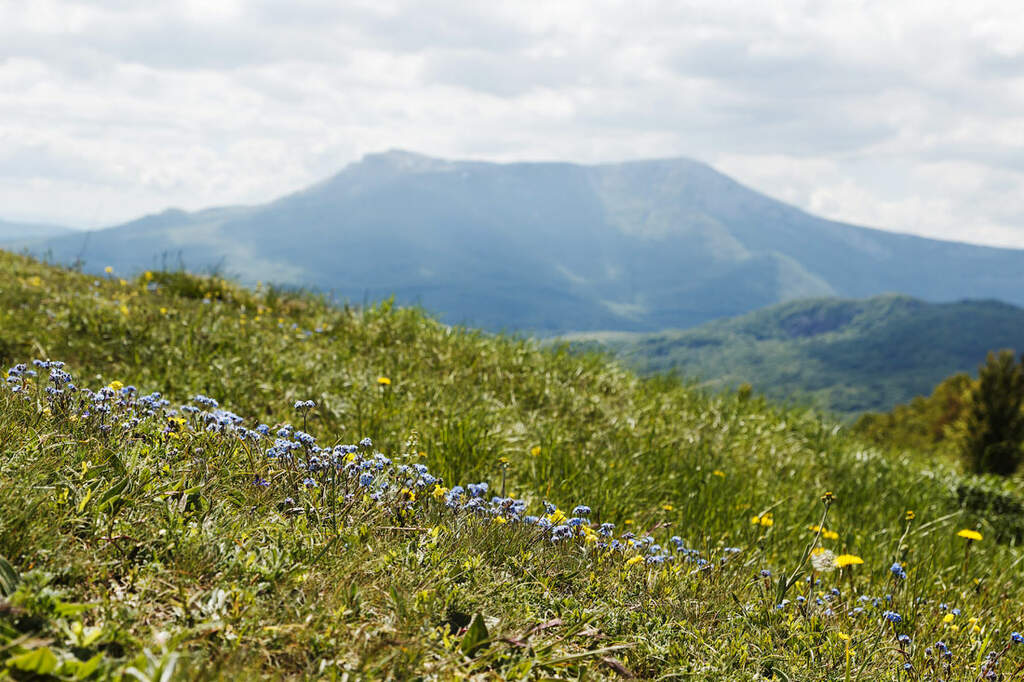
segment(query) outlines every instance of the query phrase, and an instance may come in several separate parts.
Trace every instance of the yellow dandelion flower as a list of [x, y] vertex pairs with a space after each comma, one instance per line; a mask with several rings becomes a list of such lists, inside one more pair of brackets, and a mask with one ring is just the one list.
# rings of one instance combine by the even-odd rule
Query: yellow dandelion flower
[[983, 538], [982, 534], [974, 530], [967, 529], [963, 529], [958, 531], [956, 535], [965, 538], [970, 541], [979, 541]]
[[848, 554], [841, 554], [836, 557], [835, 561], [836, 567], [843, 568], [847, 566], [865, 564], [862, 558], [856, 555]]
[[907, 510], [905, 513], [905, 520], [908, 521], [914, 520], [916, 515], [914, 511], [912, 510]]
[[107, 274], [112, 274], [113, 272], [113, 270], [112, 266], [107, 266], [104, 268], [104, 272]]
[[496, 516], [493, 520], [494, 523], [499, 525], [503, 525], [507, 523], [507, 521], [504, 517], [500, 516]]
[[950, 626], [950, 631], [954, 633], [958, 632], [960, 628], [959, 627], [958, 625], [954, 624]]
[[751, 517], [750, 521], [752, 525], [759, 525], [767, 527], [773, 526], [774, 522], [771, 511], [762, 515], [756, 515]]
[[723, 471], [715, 469], [712, 473], [712, 475], [717, 476], [723, 478], [725, 477], [725, 473]]
[[839, 536], [837, 532], [826, 530], [822, 530], [822, 536], [827, 539], [833, 540], [837, 540]]
[[851, 641], [851, 636], [847, 634], [838, 631], [837, 635], [841, 640], [846, 641]]
[[541, 452], [541, 446], [538, 445], [531, 448], [530, 453], [532, 456], [536, 456], [540, 454]]
[[119, 391], [123, 389], [124, 385], [122, 382], [115, 380], [108, 385], [108, 389], [109, 388], [114, 391]]
[[159, 311], [162, 315], [166, 315], [168, 313], [168, 309], [165, 307], [161, 307], [159, 310]]
[[943, 623], [948, 624], [953, 622], [955, 617], [953, 613], [947, 613], [943, 618]]
[[440, 499], [444, 497], [448, 493], [449, 489], [440, 485], [436, 485], [432, 492], [432, 496], [436, 499]]
[[669, 504], [663, 504], [661, 508], [665, 511], [671, 511], [674, 509], [673, 505]]
[[143, 276], [145, 281], [148, 282], [152, 280], [153, 278], [153, 273], [149, 270], [145, 271]]
[[629, 567], [640, 563], [645, 559], [641, 556], [637, 555], [632, 557], [625, 562], [625, 566]]
[[391, 385], [391, 379], [385, 376], [380, 376], [377, 380], [378, 385], [387, 386]]

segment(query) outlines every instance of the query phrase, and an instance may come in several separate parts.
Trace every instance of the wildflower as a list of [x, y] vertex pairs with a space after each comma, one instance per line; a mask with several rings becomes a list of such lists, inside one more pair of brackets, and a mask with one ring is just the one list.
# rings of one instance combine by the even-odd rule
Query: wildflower
[[366, 437], [359, 442], [359, 446], [363, 447], [364, 448], [368, 448], [372, 447], [372, 440], [368, 437]]
[[113, 267], [108, 265], [104, 268], [104, 272], [109, 275], [113, 273]]
[[963, 529], [958, 531], [956, 535], [964, 538], [969, 541], [978, 541], [982, 540], [982, 535], [978, 532], [974, 530], [967, 529]]
[[899, 562], [895, 562], [890, 568], [890, 570], [896, 579], [900, 579], [901, 580], [906, 579], [907, 575], [904, 568]]
[[717, 476], [723, 478], [725, 477], [725, 473], [723, 471], [715, 469], [712, 473], [712, 475]]
[[849, 554], [843, 554], [836, 557], [835, 561], [836, 567], [843, 568], [852, 565], [859, 565], [864, 563], [863, 559], [857, 555]]
[[761, 515], [755, 515], [750, 518], [750, 523], [753, 525], [759, 525], [767, 527], [771, 527], [774, 523], [772, 514], [771, 512], [767, 512]]
[[628, 567], [635, 565], [644, 561], [643, 557], [639, 555], [632, 557], [625, 562], [625, 565]]
[[898, 643], [904, 646], [909, 645], [911, 641], [911, 637], [905, 634], [900, 634], [897, 638]]
[[1011, 639], [1015, 644], [1020, 644], [1024, 643], [1024, 635], [1016, 631], [1011, 633]]
[[507, 524], [507, 520], [503, 517], [501, 516], [498, 516], [494, 517], [493, 522], [496, 524], [502, 525]]
[[902, 622], [902, 617], [897, 612], [885, 610], [882, 615], [884, 619], [892, 623], [897, 624]]
[[770, 570], [766, 569], [761, 569], [760, 573], [761, 577], [768, 578], [770, 578], [772, 574]]
[[531, 448], [530, 453], [533, 456], [538, 456], [541, 452], [541, 446], [538, 445]]
[[669, 504], [663, 504], [661, 508], [665, 511], [671, 511], [674, 509], [673, 505]]
[[572, 511], [572, 515], [575, 517], [588, 517], [591, 515], [592, 511], [590, 507], [585, 505], [577, 505]]
[[906, 521], [910, 521], [914, 520], [915, 516], [915, 512], [912, 510], [907, 510], [905, 513], [905, 519]]
[[952, 623], [955, 617], [952, 613], [947, 613], [943, 618], [943, 623], [947, 624]]
[[391, 379], [385, 376], [380, 376], [377, 380], [378, 385], [385, 386], [391, 386]]
[[827, 505], [831, 505], [835, 500], [835, 495], [830, 491], [826, 491], [821, 498], [822, 502]]
[[374, 477], [371, 473], [362, 473], [359, 477], [359, 485], [363, 487], [369, 487], [373, 483]]

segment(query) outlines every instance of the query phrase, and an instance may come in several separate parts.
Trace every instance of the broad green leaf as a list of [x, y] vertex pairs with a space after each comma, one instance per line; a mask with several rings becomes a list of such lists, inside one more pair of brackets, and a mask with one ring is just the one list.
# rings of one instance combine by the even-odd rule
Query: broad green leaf
[[18, 573], [4, 556], [0, 555], [0, 595], [7, 596], [11, 595], [20, 581], [20, 577]]
[[486, 646], [489, 635], [482, 615], [478, 613], [473, 616], [473, 618], [461, 642], [460, 647], [463, 652], [468, 656], [472, 656], [480, 649]]
[[39, 675], [47, 675], [53, 673], [57, 668], [59, 663], [55, 654], [47, 647], [41, 647], [17, 656], [13, 657], [7, 661], [7, 666], [22, 671], [35, 673]]

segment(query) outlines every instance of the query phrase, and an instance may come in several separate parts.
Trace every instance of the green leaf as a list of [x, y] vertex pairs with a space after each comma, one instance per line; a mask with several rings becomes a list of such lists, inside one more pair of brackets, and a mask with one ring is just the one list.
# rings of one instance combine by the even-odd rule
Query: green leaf
[[15, 591], [17, 585], [20, 581], [20, 577], [18, 573], [2, 554], [0, 557], [0, 595], [9, 596]]
[[126, 475], [106, 490], [97, 501], [97, 509], [102, 510], [108, 506], [113, 506], [120, 498], [122, 493], [128, 488], [129, 480]]
[[57, 615], [62, 616], [72, 616], [77, 615], [91, 609], [95, 605], [89, 604], [71, 603], [58, 601], [54, 609]]
[[47, 675], [52, 673], [58, 668], [58, 660], [55, 654], [47, 647], [42, 647], [11, 658], [7, 662], [8, 667], [27, 672], [35, 673], [39, 675]]
[[473, 617], [471, 622], [460, 644], [460, 647], [463, 653], [471, 657], [480, 649], [486, 646], [489, 636], [483, 617], [480, 613], [476, 613]]

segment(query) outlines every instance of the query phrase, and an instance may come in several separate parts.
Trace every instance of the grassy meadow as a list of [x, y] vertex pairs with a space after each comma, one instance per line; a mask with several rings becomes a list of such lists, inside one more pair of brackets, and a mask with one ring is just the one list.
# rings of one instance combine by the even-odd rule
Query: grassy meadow
[[641, 379], [603, 356], [542, 348], [532, 341], [445, 327], [415, 309], [335, 307], [314, 295], [262, 286], [250, 291], [216, 278], [161, 271], [130, 279], [88, 276], [0, 251], [0, 358], [10, 370], [0, 390], [0, 679], [540, 679], [935, 680], [1020, 679], [1024, 666], [1024, 555], [1001, 507], [963, 496], [964, 488], [1018, 490], [964, 476], [952, 461], [869, 443], [810, 411], [779, 408], [748, 394], [706, 394], [674, 378]]

